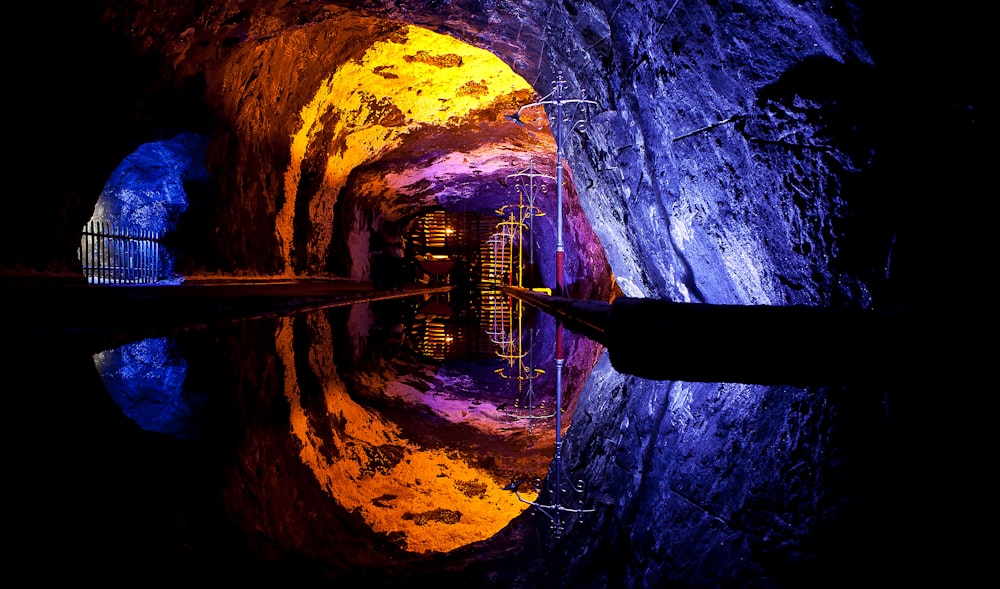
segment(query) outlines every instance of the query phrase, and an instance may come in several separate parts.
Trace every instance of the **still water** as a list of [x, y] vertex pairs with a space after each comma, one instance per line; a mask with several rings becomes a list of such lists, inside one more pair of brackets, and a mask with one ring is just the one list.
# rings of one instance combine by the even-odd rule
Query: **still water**
[[35, 435], [22, 441], [38, 450], [32, 469], [40, 471], [25, 488], [33, 505], [44, 488], [37, 524], [30, 527], [38, 542], [72, 546], [93, 568], [171, 561], [297, 562], [343, 567], [374, 560], [373, 555], [444, 553], [491, 537], [528, 509], [551, 518], [543, 488], [560, 439], [571, 421], [577, 393], [600, 352], [599, 346], [560, 328], [554, 320], [496, 292], [481, 291], [470, 301], [453, 301], [448, 293], [334, 307], [284, 316], [256, 318], [134, 341], [94, 353], [59, 348], [45, 350], [46, 360], [35, 360], [35, 385], [47, 390], [34, 405]]

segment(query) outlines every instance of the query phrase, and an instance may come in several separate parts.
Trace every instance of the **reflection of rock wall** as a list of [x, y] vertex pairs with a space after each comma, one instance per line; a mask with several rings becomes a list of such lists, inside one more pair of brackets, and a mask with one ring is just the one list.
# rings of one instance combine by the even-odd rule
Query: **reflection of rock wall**
[[232, 520], [244, 534], [250, 555], [263, 562], [280, 562], [287, 553], [326, 563], [341, 570], [356, 563], [349, 556], [360, 550], [376, 563], [390, 554], [394, 548], [383, 539], [376, 537], [358, 516], [349, 513], [331, 501], [328, 494], [315, 483], [315, 478], [299, 458], [300, 445], [290, 433], [290, 424], [285, 420], [275, 423], [274, 415], [288, 415], [288, 404], [283, 394], [284, 368], [275, 353], [275, 324], [270, 321], [245, 322], [234, 331], [228, 344], [230, 358], [237, 363], [231, 369], [239, 378], [232, 411], [237, 436], [234, 449], [235, 459], [227, 471], [222, 504]]
[[[283, 396], [289, 421], [285, 428], [256, 422], [246, 423], [247, 439], [243, 453], [248, 476], [229, 490], [228, 506], [282, 549], [331, 561], [328, 550], [312, 543], [314, 538], [355, 518], [369, 528], [370, 542], [388, 542], [410, 552], [445, 552], [491, 537], [529, 506], [503, 487], [516, 475], [533, 474], [541, 478], [552, 451], [551, 439], [525, 436], [523, 426], [514, 427], [494, 406], [449, 390], [448, 383], [414, 365], [405, 376], [391, 371], [342, 376], [336, 367], [335, 351], [347, 333], [329, 319], [339, 315], [320, 312], [296, 319], [283, 319], [278, 327], [273, 369], [252, 371], [270, 376], [265, 381], [244, 383], [261, 398], [247, 400], [246, 416], [255, 420], [258, 410], [281, 413], [275, 395]], [[370, 557], [344, 548], [336, 560], [367, 562]], [[311, 502], [328, 503], [331, 498], [345, 515], [334, 516]], [[521, 495], [529, 500], [535, 496], [526, 485]], [[327, 499], [305, 500], [318, 492]], [[302, 521], [302, 509], [314, 515]], [[389, 366], [382, 360], [377, 367], [383, 371]], [[388, 404], [382, 411], [368, 407]]]
[[205, 400], [203, 395], [185, 392], [185, 378], [188, 364], [177, 352], [175, 342], [170, 338], [148, 338], [94, 354], [94, 363], [110, 396], [128, 417], [144, 430], [171, 435], [184, 440], [200, 438]]
[[[287, 322], [278, 337], [280, 355], [285, 359], [285, 395], [290, 404], [292, 432], [301, 444], [300, 458], [314, 474], [320, 484], [345, 510], [360, 514], [376, 533], [385, 535], [407, 550], [414, 552], [446, 552], [493, 535], [526, 507], [494, 480], [491, 473], [471, 465], [461, 447], [425, 447], [403, 437], [402, 427], [352, 399], [332, 360], [333, 342], [329, 324], [322, 314], [311, 314], [308, 329], [309, 349], [291, 349], [292, 326]], [[370, 384], [375, 390], [410, 386], [388, 380]], [[308, 379], [299, 380], [299, 367], [311, 369]], [[309, 354], [308, 364], [297, 359], [300, 354]], [[441, 427], [463, 427], [459, 424], [441, 423]], [[415, 419], [423, 418], [415, 407]], [[372, 374], [369, 378], [388, 378]], [[316, 386], [320, 390], [304, 390]]]
[[[581, 399], [578, 413], [642, 416], [614, 426], [612, 440], [606, 423], [576, 419], [567, 446], [567, 459], [577, 476], [588, 483], [589, 499], [602, 507], [595, 516], [582, 519], [572, 538], [561, 550], [583, 553], [599, 558], [621, 545], [655, 546], [662, 530], [670, 530], [669, 559], [651, 549], [636, 550], [630, 559], [636, 570], [632, 586], [659, 586], [666, 582], [688, 587], [710, 587], [723, 580], [776, 577], [776, 586], [784, 586], [780, 576], [796, 570], [813, 575], [810, 563], [798, 560], [798, 552], [810, 552], [812, 542], [837, 542], [824, 536], [824, 522], [844, 521], [844, 508], [867, 482], [851, 480], [849, 473], [871, 468], [885, 458], [873, 450], [879, 445], [879, 424], [854, 423], [849, 433], [843, 429], [860, 415], [877, 411], [878, 399], [856, 400], [850, 413], [840, 401], [844, 392], [833, 389], [817, 391], [778, 387], [676, 382], [665, 385], [617, 375], [603, 361]], [[851, 546], [826, 547], [825, 559], [838, 552], [842, 558], [859, 559], [869, 550], [867, 540], [855, 539]], [[861, 460], [846, 453], [832, 461], [828, 453], [856, 445], [872, 448], [871, 454]], [[651, 518], [657, 521], [655, 528], [636, 524]], [[641, 473], [640, 491], [635, 491], [637, 473]], [[659, 400], [650, 414], [652, 398]], [[876, 476], [867, 483], [882, 484]], [[872, 532], [882, 525], [870, 522]], [[599, 530], [616, 530], [610, 536]]]

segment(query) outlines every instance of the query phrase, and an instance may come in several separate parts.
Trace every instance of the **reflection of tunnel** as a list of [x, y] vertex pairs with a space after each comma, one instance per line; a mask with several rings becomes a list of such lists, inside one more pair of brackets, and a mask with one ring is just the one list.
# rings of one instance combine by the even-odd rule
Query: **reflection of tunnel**
[[[982, 321], [967, 316], [981, 299], [976, 281], [983, 221], [980, 182], [985, 169], [980, 62], [985, 19], [968, 6], [918, 15], [868, 2], [529, 2], [299, 3], [235, 0], [215, 3], [83, 3], [49, 18], [56, 53], [75, 63], [58, 76], [34, 75], [40, 106], [23, 112], [60, 112], [27, 140], [42, 142], [25, 153], [50, 154], [53, 137], [73, 148], [56, 175], [45, 160], [46, 190], [17, 206], [2, 265], [17, 270], [73, 272], [79, 232], [113, 170], [138, 146], [193, 132], [206, 139], [206, 181], [184, 184], [189, 202], [175, 229], [176, 270], [183, 275], [366, 277], [368, 226], [381, 218], [406, 222], [431, 210], [489, 214], [518, 197], [507, 177], [533, 163], [550, 175], [555, 159], [549, 121], [537, 111], [519, 127], [506, 116], [546, 94], [559, 73], [597, 103], [586, 126], [566, 137], [568, 295], [605, 304], [615, 295], [689, 303], [924, 312], [961, 299], [944, 325], [981, 330]], [[977, 584], [985, 560], [982, 547], [965, 530], [986, 502], [982, 448], [989, 447], [973, 391], [989, 390], [954, 365], [989, 360], [963, 333], [948, 333], [921, 362], [891, 361], [913, 371], [902, 389], [871, 381], [839, 387], [642, 380], [615, 372], [603, 356], [588, 375], [567, 440], [565, 467], [588, 482], [597, 511], [555, 541], [522, 517], [485, 545], [399, 570], [381, 569], [389, 557], [355, 573], [512, 586], [798, 586], [863, 578], [889, 583]], [[692, 355], [741, 354], [759, 343], [758, 333], [732, 332], [724, 322], [693, 341], [666, 325], [638, 335]], [[552, 284], [555, 231], [551, 185], [539, 205], [536, 258], [542, 283]], [[99, 116], [64, 98], [66, 85], [90, 89]], [[822, 354], [811, 333], [799, 352]]]

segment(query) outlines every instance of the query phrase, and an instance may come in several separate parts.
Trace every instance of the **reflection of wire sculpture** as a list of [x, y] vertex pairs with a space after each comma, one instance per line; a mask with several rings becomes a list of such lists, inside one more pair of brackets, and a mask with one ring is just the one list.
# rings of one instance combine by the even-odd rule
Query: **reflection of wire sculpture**
[[[521, 315], [524, 311], [518, 298], [518, 328], [516, 332], [512, 331], [509, 341], [513, 350], [516, 346], [517, 353], [508, 352], [507, 357], [511, 371], [508, 375], [503, 367], [495, 371], [503, 377], [516, 380], [518, 384], [518, 408], [521, 408], [523, 385], [527, 382], [527, 393], [523, 400], [528, 413], [507, 413], [514, 418], [527, 420], [530, 429], [535, 420], [555, 417], [555, 453], [548, 475], [552, 501], [547, 504], [527, 500], [520, 495], [519, 490], [524, 481], [518, 480], [513, 481], [504, 489], [513, 491], [519, 500], [536, 507], [551, 520], [551, 528], [557, 537], [562, 534], [567, 523], [564, 518], [568, 514], [578, 514], [596, 511], [582, 508], [582, 498], [584, 491], [584, 485], [582, 480], [574, 484], [567, 482], [571, 479], [564, 471], [562, 460], [561, 413], [562, 415], [561, 374], [564, 363], [561, 351], [561, 337], [557, 335], [556, 372], [556, 397], [555, 406], [549, 415], [534, 415], [534, 379], [545, 372], [533, 366], [534, 330], [529, 328], [529, 344], [526, 353], [521, 349]], [[575, 494], [576, 507], [570, 507], [563, 504], [562, 497], [564, 492]], [[528, 359], [528, 364], [524, 364], [525, 355]]]
[[514, 404], [515, 410], [506, 412], [508, 416], [518, 420], [524, 420], [528, 422], [529, 433], [533, 428], [533, 422], [537, 420], [550, 419], [556, 415], [553, 409], [549, 414], [545, 401], [535, 404], [534, 391], [534, 379], [544, 374], [544, 370], [534, 367], [534, 328], [528, 329], [529, 339], [526, 355], [528, 359], [527, 365], [523, 362], [524, 354], [519, 359], [515, 375], [509, 376], [504, 372], [504, 368], [497, 369], [496, 372], [505, 378], [512, 378], [517, 380], [518, 386], [518, 394]]
[[[563, 477], [569, 479], [559, 463], [559, 454], [558, 450], [549, 472], [550, 476], [554, 479], [549, 487], [553, 494], [552, 502], [547, 504], [526, 499], [520, 495], [519, 488], [525, 482], [521, 480], [515, 480], [503, 488], [514, 492], [519, 501], [526, 503], [534, 507], [550, 519], [550, 528], [556, 537], [561, 536], [568, 523], [567, 518], [574, 518], [580, 514], [594, 512], [596, 509], [587, 509], [582, 507], [582, 498], [586, 487], [581, 479], [575, 485], [563, 483]], [[575, 493], [578, 507], [569, 507], [562, 504], [561, 497], [563, 491]]]
[[506, 415], [516, 420], [520, 420], [527, 421], [529, 432], [533, 430], [533, 422], [541, 420], [547, 420], [556, 416], [554, 410], [549, 408], [547, 403], [544, 401], [535, 404], [533, 384], [529, 381], [525, 391], [519, 394], [518, 398], [515, 402], [515, 410], [506, 412]]
[[[516, 303], [516, 313], [512, 308], [509, 316], [508, 331], [504, 338], [500, 338], [497, 342], [500, 348], [496, 354], [501, 358], [507, 361], [509, 367], [513, 368], [516, 362], [521, 362], [526, 354], [521, 345], [521, 316], [523, 312], [523, 302], [519, 300]], [[515, 314], [517, 319], [517, 327], [514, 326], [514, 322]]]
[[509, 302], [509, 296], [496, 291], [489, 299], [483, 307], [489, 314], [489, 325], [486, 332], [492, 342], [504, 349], [510, 346], [512, 337], [511, 326], [512, 319], [511, 314], [511, 308]]
[[[513, 481], [503, 489], [513, 491], [519, 500], [535, 507], [551, 520], [550, 527], [556, 537], [561, 536], [568, 522], [564, 518], [570, 513], [572, 518], [579, 514], [593, 512], [595, 509], [586, 509], [582, 507], [582, 503], [585, 486], [583, 480], [578, 480], [574, 485], [563, 468], [562, 459], [561, 415], [563, 411], [561, 397], [561, 372], [563, 364], [561, 353], [557, 352], [556, 367], [557, 367], [556, 382], [557, 391], [554, 415], [556, 419], [555, 430], [556, 439], [554, 457], [548, 472], [549, 484], [549, 489], [551, 493], [551, 502], [547, 504], [528, 500], [520, 496], [519, 489], [523, 481], [519, 480]], [[575, 508], [563, 504], [563, 492], [574, 494]]]

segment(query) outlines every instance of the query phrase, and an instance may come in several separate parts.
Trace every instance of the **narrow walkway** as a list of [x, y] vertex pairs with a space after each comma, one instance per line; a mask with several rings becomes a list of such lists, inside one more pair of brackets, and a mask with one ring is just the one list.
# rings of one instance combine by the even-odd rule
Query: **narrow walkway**
[[701, 382], [733, 382], [755, 384], [828, 385], [859, 383], [896, 384], [910, 382], [966, 365], [962, 343], [968, 341], [957, 333], [958, 322], [942, 315], [889, 313], [861, 310], [843, 310], [806, 306], [757, 306], [680, 303], [666, 300], [620, 297], [611, 302], [579, 301], [514, 287], [505, 287], [504, 291], [554, 316], [568, 329], [604, 345], [615, 370], [653, 380], [679, 380]]

